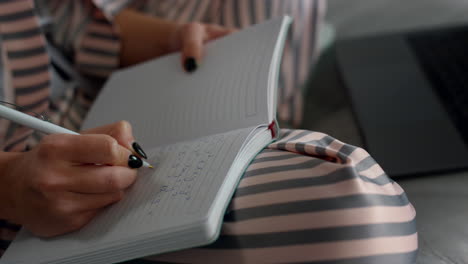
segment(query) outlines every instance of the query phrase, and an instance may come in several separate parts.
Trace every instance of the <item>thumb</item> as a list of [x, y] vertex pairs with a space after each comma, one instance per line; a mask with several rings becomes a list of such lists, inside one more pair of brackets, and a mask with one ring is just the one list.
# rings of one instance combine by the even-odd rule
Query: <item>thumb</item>
[[201, 24], [196, 22], [185, 25], [182, 31], [182, 64], [184, 68], [187, 72], [192, 72], [196, 70], [200, 63], [203, 55], [203, 44], [206, 32], [204, 26]]

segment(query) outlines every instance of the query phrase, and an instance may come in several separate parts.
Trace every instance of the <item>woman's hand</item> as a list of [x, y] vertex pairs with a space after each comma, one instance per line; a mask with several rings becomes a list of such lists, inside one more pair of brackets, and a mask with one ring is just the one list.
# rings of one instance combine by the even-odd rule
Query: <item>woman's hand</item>
[[201, 62], [203, 54], [203, 44], [209, 41], [226, 35], [235, 31], [235, 30], [212, 24], [206, 24], [195, 22], [187, 24], [180, 24], [173, 22], [142, 14], [128, 9], [124, 9], [114, 18], [120, 30], [122, 47], [121, 54], [121, 64], [125, 66], [134, 64], [170, 53], [176, 51], [182, 51], [181, 61], [184, 68], [187, 72], [191, 72], [195, 70]]
[[66, 233], [79, 229], [87, 223], [100, 211], [107, 206], [122, 199], [126, 190], [136, 179], [137, 171], [128, 167], [129, 156], [133, 154], [129, 149], [133, 140], [130, 126], [126, 121], [118, 123], [89, 131], [95, 134], [72, 135], [66, 134], [48, 135], [34, 148], [30, 151], [21, 153], [2, 153], [1, 180], [1, 197], [10, 206], [2, 211], [6, 213], [5, 218], [23, 226], [33, 233], [39, 236], [48, 237]]
[[203, 45], [207, 42], [234, 32], [234, 30], [226, 28], [213, 24], [205, 24], [194, 22], [182, 25], [181, 25], [176, 36], [174, 47], [178, 50], [182, 50], [181, 62], [184, 68], [188, 72], [193, 72], [198, 66], [202, 59], [203, 53]]

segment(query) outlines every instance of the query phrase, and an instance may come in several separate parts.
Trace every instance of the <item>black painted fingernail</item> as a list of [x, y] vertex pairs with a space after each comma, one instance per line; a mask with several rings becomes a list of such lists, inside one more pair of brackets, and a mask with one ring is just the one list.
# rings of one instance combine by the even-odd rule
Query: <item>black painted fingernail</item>
[[190, 57], [186, 59], [184, 65], [186, 71], [188, 72], [192, 72], [196, 70], [197, 68], [197, 64], [196, 60], [192, 57]]
[[141, 147], [137, 142], [134, 142], [132, 145], [133, 148], [136, 152], [138, 154], [145, 159], [147, 159], [147, 155], [146, 154]]
[[129, 167], [134, 168], [138, 168], [142, 167], [143, 163], [143, 161], [138, 157], [134, 155], [130, 155], [128, 161], [128, 163]]

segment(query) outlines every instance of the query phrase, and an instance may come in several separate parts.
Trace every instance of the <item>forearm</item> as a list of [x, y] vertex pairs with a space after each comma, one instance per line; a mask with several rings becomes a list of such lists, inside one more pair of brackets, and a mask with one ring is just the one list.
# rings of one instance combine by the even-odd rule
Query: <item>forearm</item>
[[124, 66], [135, 64], [151, 58], [157, 57], [174, 51], [180, 49], [179, 44], [180, 43], [178, 33], [180, 25], [174, 22], [161, 19], [145, 15], [129, 9], [125, 9], [117, 14], [114, 21], [119, 28], [121, 37], [121, 48], [120, 57], [121, 65]]
[[6, 219], [4, 220], [14, 221], [14, 215], [15, 207], [14, 200], [12, 196], [14, 193], [12, 190], [12, 186], [15, 184], [11, 181], [15, 180], [10, 176], [11, 167], [15, 165], [18, 155], [21, 155], [21, 153], [15, 152], [0, 152], [0, 219]]

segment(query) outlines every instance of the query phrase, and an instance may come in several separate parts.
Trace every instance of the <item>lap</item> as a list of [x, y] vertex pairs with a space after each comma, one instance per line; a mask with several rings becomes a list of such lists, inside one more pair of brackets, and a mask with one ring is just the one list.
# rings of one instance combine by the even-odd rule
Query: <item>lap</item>
[[293, 262], [342, 263], [414, 263], [417, 250], [417, 236], [415, 224], [415, 211], [402, 189], [384, 173], [378, 164], [363, 149], [348, 145], [322, 133], [299, 130], [282, 130], [282, 137], [276, 142], [271, 144], [257, 156], [247, 169], [241, 181], [225, 215], [220, 237], [213, 243], [207, 246], [154, 256], [126, 263], [220, 263], [255, 263], [274, 262], [289, 263]]

